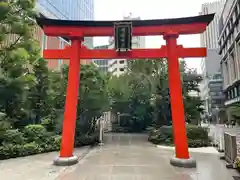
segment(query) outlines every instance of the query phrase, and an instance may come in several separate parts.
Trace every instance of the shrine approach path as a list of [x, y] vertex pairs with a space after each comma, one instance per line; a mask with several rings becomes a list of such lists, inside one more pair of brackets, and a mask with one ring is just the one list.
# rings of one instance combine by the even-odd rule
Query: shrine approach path
[[174, 155], [174, 150], [167, 148], [158, 148], [147, 141], [147, 134], [116, 134], [106, 133], [104, 136], [104, 145], [93, 148], [86, 148], [75, 149], [75, 154], [80, 156], [79, 163], [75, 165], [67, 167], [59, 167], [52, 165], [53, 158], [59, 154], [55, 152], [26, 157], [0, 161], [0, 179], [17, 180], [233, 180], [232, 176], [237, 174], [233, 171], [226, 169], [224, 161], [219, 161], [219, 154], [206, 152], [202, 153], [190, 153], [197, 161], [197, 168], [191, 169], [184, 169], [171, 166], [169, 162], [171, 157]]

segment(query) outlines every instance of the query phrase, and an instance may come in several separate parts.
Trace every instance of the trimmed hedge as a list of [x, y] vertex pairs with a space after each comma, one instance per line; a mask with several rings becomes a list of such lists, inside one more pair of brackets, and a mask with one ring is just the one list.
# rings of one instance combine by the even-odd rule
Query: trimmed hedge
[[75, 146], [78, 147], [89, 145], [94, 145], [98, 143], [99, 143], [99, 133], [97, 133], [99, 132], [95, 133], [91, 135], [85, 135], [78, 137], [75, 138]]
[[[211, 141], [209, 137], [208, 136], [208, 132], [207, 128], [199, 127], [200, 126], [187, 125], [187, 129], [188, 145], [190, 147], [204, 147], [209, 146], [211, 145]], [[168, 145], [170, 146], [174, 144], [174, 142], [172, 130], [172, 126], [162, 126], [161, 128], [157, 129], [153, 129], [150, 131], [149, 138], [148, 140], [153, 143], [155, 144]]]
[[[22, 132], [16, 129], [12, 130], [7, 130], [4, 134], [4, 140], [2, 144], [1, 146], [0, 144], [0, 160], [19, 157], [49, 152], [54, 151], [58, 151], [60, 148], [61, 140], [61, 136], [57, 135], [53, 135], [55, 133], [47, 132], [46, 128], [42, 125], [27, 125], [22, 131]], [[75, 144], [76, 147], [87, 145], [92, 145], [98, 142], [98, 133], [96, 134], [86, 136], [76, 137]]]

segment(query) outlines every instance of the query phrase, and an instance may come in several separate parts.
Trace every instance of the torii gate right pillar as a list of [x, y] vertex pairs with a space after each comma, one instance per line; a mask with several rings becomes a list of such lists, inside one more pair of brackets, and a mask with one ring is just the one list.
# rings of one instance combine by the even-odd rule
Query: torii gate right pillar
[[192, 159], [189, 157], [188, 144], [186, 129], [185, 117], [184, 112], [184, 107], [182, 93], [181, 77], [180, 74], [179, 63], [177, 49], [177, 42], [178, 34], [173, 32], [171, 32], [164, 35], [164, 39], [166, 40], [167, 49], [168, 69], [169, 85], [170, 93], [170, 97], [172, 116], [173, 131], [175, 148], [175, 157], [172, 158], [170, 162], [172, 165], [182, 167], [196, 167], [196, 161]]

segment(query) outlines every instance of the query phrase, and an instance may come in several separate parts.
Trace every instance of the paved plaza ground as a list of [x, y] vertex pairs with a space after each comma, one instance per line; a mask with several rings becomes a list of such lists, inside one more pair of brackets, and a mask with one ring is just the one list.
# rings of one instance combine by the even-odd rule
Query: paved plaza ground
[[239, 175], [233, 170], [227, 170], [224, 161], [219, 160], [219, 154], [212, 151], [201, 153], [194, 151], [190, 154], [197, 160], [197, 168], [191, 169], [176, 168], [169, 164], [170, 159], [174, 154], [173, 149], [157, 147], [147, 142], [147, 138], [146, 135], [113, 134], [107, 134], [105, 137], [105, 144], [101, 147], [91, 148], [93, 149], [85, 148], [79, 149], [75, 151], [75, 155], [80, 155], [80, 160], [78, 164], [70, 167], [57, 167], [52, 165], [52, 160], [57, 154], [56, 152], [46, 154], [8, 160], [0, 161], [0, 179], [3, 180], [233, 180], [232, 175]]

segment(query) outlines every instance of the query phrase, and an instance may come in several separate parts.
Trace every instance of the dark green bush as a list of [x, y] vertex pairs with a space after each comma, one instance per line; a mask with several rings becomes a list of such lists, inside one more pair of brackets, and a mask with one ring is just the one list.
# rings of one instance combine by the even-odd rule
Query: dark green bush
[[112, 126], [112, 132], [119, 133], [126, 133], [130, 132], [130, 128], [128, 127], [116, 126]]
[[20, 145], [8, 144], [3, 143], [3, 144], [0, 148], [0, 159], [6, 159], [14, 157], [18, 157], [20, 154], [20, 153], [23, 149], [22, 147], [24, 146]]
[[206, 147], [210, 145], [210, 141], [209, 140], [197, 139], [196, 140], [188, 139], [188, 146], [193, 148], [200, 147]]
[[57, 150], [59, 150], [61, 145], [62, 136], [58, 135], [57, 134], [54, 138], [54, 145], [55, 145]]
[[53, 133], [51, 132], [47, 132], [44, 126], [40, 125], [28, 125], [23, 129], [23, 133], [17, 130], [7, 130], [4, 136], [4, 141], [0, 147], [0, 159], [4, 159], [18, 157], [36, 154], [40, 153], [47, 152], [55, 151], [60, 149], [61, 136], [57, 136]]
[[30, 142], [32, 143], [27, 143], [23, 145], [23, 150], [20, 156], [24, 156], [36, 154], [41, 153], [41, 151], [42, 151], [40, 146], [35, 142]]
[[4, 143], [15, 144], [20, 144], [18, 145], [24, 144], [24, 143], [26, 139], [24, 137], [23, 133], [21, 132], [17, 129], [14, 129], [10, 130], [6, 130], [3, 136], [4, 141], [2, 142]]
[[172, 144], [173, 140], [172, 131], [172, 127], [170, 126], [164, 126], [158, 129], [153, 129], [151, 133], [150, 132], [149, 141], [150, 141], [155, 144]]
[[41, 124], [43, 125], [48, 132], [54, 132], [56, 128], [56, 123], [53, 119], [49, 118], [45, 118], [47, 119], [43, 119]]
[[25, 138], [26, 136], [27, 142], [31, 142], [36, 141], [34, 142], [41, 143], [43, 140], [44, 142], [46, 137], [47, 131], [43, 125], [28, 125], [24, 127], [23, 131]]
[[77, 147], [89, 145], [94, 145], [99, 142], [99, 133], [94, 133], [90, 135], [83, 135], [79, 137], [76, 137], [75, 140], [75, 146]]
[[38, 141], [38, 143], [41, 149], [41, 152], [50, 152], [56, 150], [55, 140], [54, 136], [46, 135], [40, 140], [44, 140], [42, 141]]
[[[199, 126], [188, 125], [187, 128], [187, 134], [189, 147], [202, 147], [209, 146], [211, 143], [210, 139], [208, 136], [208, 132], [206, 128], [198, 127]], [[152, 129], [149, 135], [149, 141], [155, 144], [172, 145], [174, 144], [174, 142], [172, 130], [172, 126], [162, 126], [161, 128], [157, 129]]]
[[0, 146], [0, 159], [5, 159], [18, 157], [30, 155], [36, 154], [41, 152], [41, 149], [37, 143], [33, 142], [29, 143], [27, 143], [23, 145], [10, 144], [4, 143], [3, 146]]
[[209, 129], [198, 126], [188, 125], [187, 128], [187, 135], [189, 139], [208, 139], [208, 130]]
[[[4, 141], [0, 147], [0, 159], [5, 159], [18, 157], [31, 155], [41, 153], [56, 151], [60, 149], [61, 141], [61, 136], [57, 135], [56, 135], [52, 132], [47, 132], [46, 128], [42, 125], [29, 125], [25, 127], [21, 133], [19, 130], [7, 130], [4, 135]], [[87, 135], [81, 135], [78, 137], [76, 137], [75, 144], [76, 147], [87, 145], [93, 145], [99, 142], [99, 131], [95, 131], [97, 132]]]

